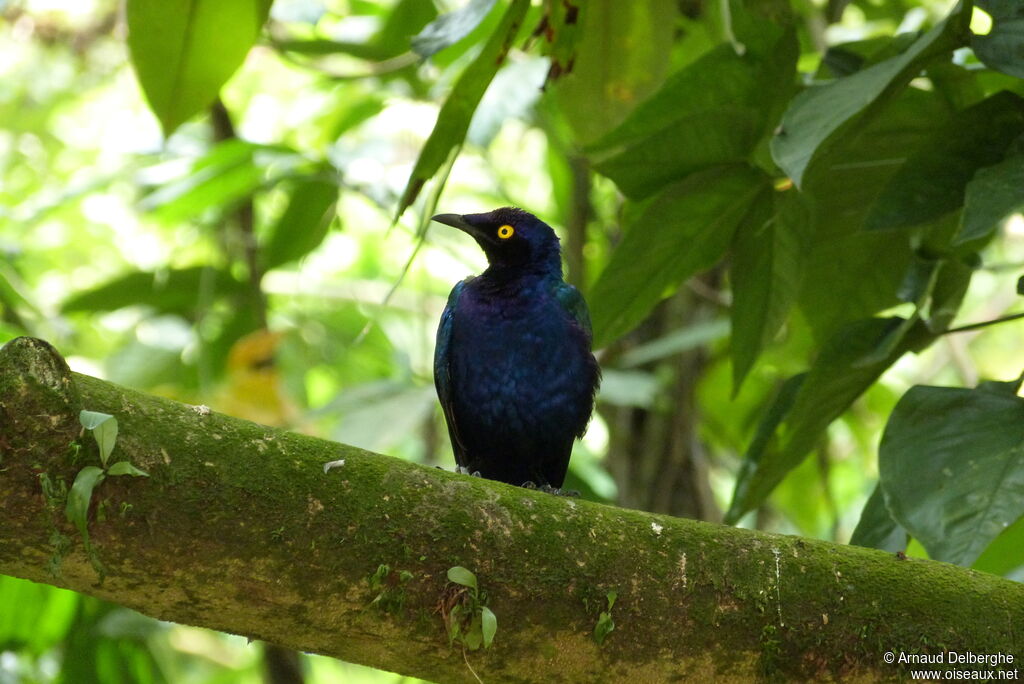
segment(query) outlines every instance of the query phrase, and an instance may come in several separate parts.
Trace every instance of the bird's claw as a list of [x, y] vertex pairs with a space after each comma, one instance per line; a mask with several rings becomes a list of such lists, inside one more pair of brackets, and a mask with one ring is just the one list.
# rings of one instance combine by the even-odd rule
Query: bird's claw
[[556, 488], [546, 483], [538, 485], [531, 481], [527, 481], [520, 485], [524, 488], [543, 492], [558, 496], [577, 498], [581, 495], [577, 490], [563, 490], [560, 488]]
[[474, 477], [482, 477], [480, 471], [470, 471], [468, 467], [465, 467], [457, 465], [455, 469], [456, 473]]

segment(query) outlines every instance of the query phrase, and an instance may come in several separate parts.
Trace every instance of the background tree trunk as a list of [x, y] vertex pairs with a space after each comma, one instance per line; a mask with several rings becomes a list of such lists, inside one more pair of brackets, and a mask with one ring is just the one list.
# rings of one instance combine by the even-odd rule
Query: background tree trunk
[[[1024, 643], [1024, 585], [949, 565], [801, 538], [778, 536], [572, 500], [436, 470], [127, 390], [69, 370], [59, 355], [43, 341], [20, 337], [0, 350], [0, 572], [100, 596], [163, 619], [219, 629], [439, 681], [475, 681], [469, 667], [488, 681], [664, 681], [676, 678], [716, 679], [853, 677], [890, 680], [904, 670], [883, 661], [885, 651], [1020, 654]], [[94, 492], [89, 534], [107, 576], [99, 579], [75, 529], [64, 519], [65, 491], [83, 466], [99, 463], [94, 440], [78, 426], [81, 408], [115, 414], [120, 430], [113, 456], [147, 470], [151, 477], [108, 477]], [[448, 642], [441, 615], [460, 597], [445, 575], [456, 564], [472, 570], [499, 626], [491, 649], [466, 653]], [[618, 594], [610, 615], [616, 628], [601, 646], [592, 637], [610, 592]], [[325, 473], [325, 461], [345, 460]]]

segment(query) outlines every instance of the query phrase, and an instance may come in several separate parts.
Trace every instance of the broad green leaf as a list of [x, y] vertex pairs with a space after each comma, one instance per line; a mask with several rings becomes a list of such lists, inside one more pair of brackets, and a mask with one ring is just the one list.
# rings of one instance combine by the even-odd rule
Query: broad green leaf
[[939, 128], [923, 142], [919, 150], [905, 161], [880, 194], [867, 219], [867, 229], [890, 229], [922, 224], [960, 207], [964, 200], [964, 189], [977, 170], [1000, 161], [1010, 143], [1024, 132], [1024, 99], [1010, 92], [1003, 91], [955, 115], [949, 123]]
[[214, 146], [209, 152], [195, 160], [188, 172], [180, 177], [160, 184], [157, 189], [144, 197], [139, 207], [149, 212], [152, 217], [169, 224], [175, 224], [201, 216], [205, 212], [224, 212], [279, 176], [291, 173], [298, 167], [308, 165], [307, 160], [288, 147], [261, 145], [233, 139]]
[[746, 166], [732, 166], [707, 170], [670, 185], [650, 199], [633, 206], [626, 233], [589, 295], [595, 346], [600, 347], [629, 331], [645, 317], [661, 298], [687, 278], [715, 264], [727, 250], [736, 229], [758, 196], [771, 191], [768, 177]]
[[846, 325], [875, 315], [900, 303], [897, 294], [914, 255], [910, 229], [891, 232], [864, 231], [864, 219], [878, 194], [904, 158], [914, 152], [935, 126], [948, 119], [948, 105], [934, 93], [909, 88], [855, 135], [842, 137], [833, 149], [805, 178], [804, 198], [812, 210], [812, 242], [805, 260], [805, 272], [797, 304], [810, 325], [815, 338], [822, 345]]
[[273, 0], [128, 0], [126, 8], [128, 39], [132, 62], [149, 105], [160, 121], [165, 135], [169, 135], [182, 123], [211, 104], [222, 86], [241, 64], [260, 33]]
[[99, 447], [101, 463], [105, 467], [116, 442], [118, 431], [118, 425], [115, 417], [109, 414], [82, 410], [80, 414], [80, 423], [87, 429], [91, 430]]
[[692, 324], [626, 350], [617, 358], [617, 367], [628, 368], [639, 366], [703, 346], [727, 337], [730, 331], [730, 324], [727, 318], [719, 317], [705, 322]]
[[824, 85], [812, 86], [793, 99], [771, 144], [772, 157], [798, 187], [802, 187], [805, 173], [813, 160], [819, 157], [840, 137], [838, 133], [848, 125], [868, 116], [903, 89], [930, 61], [962, 45], [970, 15], [970, 0], [959, 3], [949, 16], [917, 40], [902, 54]]
[[933, 559], [970, 566], [994, 538], [1024, 515], [1024, 400], [1017, 395], [1020, 381], [1005, 383], [984, 383], [976, 389], [914, 386], [902, 397], [890, 417], [879, 448], [880, 481], [892, 516], [915, 538], [919, 540]]
[[[572, 124], [569, 134], [577, 143], [586, 144], [606, 133], [621, 122], [661, 84], [669, 68], [675, 29], [679, 13], [677, 4], [668, 0], [647, 0], [643, 2], [622, 2], [618, 0], [590, 0], [584, 3], [574, 3], [580, 7], [574, 26], [566, 27], [563, 19], [555, 40], [564, 42], [551, 47], [560, 52], [552, 55], [555, 80], [549, 86], [555, 101]], [[576, 55], [567, 54], [566, 50], [574, 50]], [[565, 36], [570, 29], [577, 34]]]
[[998, 536], [993, 542], [989, 544], [972, 566], [974, 569], [999, 575], [1007, 576], [1015, 571], [1019, 573], [1024, 566], [1024, 516], [1015, 523], [1011, 525]]
[[906, 550], [909, 539], [906, 530], [895, 521], [886, 506], [883, 492], [880, 485], [876, 485], [863, 510], [859, 521], [850, 539], [850, 544], [869, 548], [873, 548], [893, 552]]
[[334, 209], [338, 194], [337, 183], [319, 178], [309, 178], [296, 183], [292, 190], [288, 206], [272, 227], [264, 245], [259, 249], [265, 271], [305, 256], [319, 246], [326, 236], [335, 213]]
[[765, 212], [751, 211], [737, 232], [733, 245], [733, 257], [730, 271], [733, 299], [731, 310], [731, 351], [733, 363], [733, 392], [738, 392], [747, 374], [762, 350], [777, 334], [798, 294], [809, 238], [810, 219], [800, 195], [794, 190], [780, 195], [764, 195]]
[[448, 581], [477, 590], [477, 580], [475, 574], [461, 566], [453, 566], [447, 572]]
[[130, 475], [140, 477], [149, 477], [148, 473], [136, 467], [127, 461], [120, 461], [110, 466], [107, 472], [108, 475], [113, 476]]
[[[675, 74], [652, 96], [640, 104], [622, 124], [587, 149], [594, 158], [594, 169], [614, 180], [625, 194], [634, 199], [649, 196], [667, 183], [709, 166], [742, 161], [748, 158], [769, 124], [771, 97], [788, 94], [793, 78], [797, 54], [797, 42], [793, 31], [784, 31], [771, 24], [763, 24], [775, 38], [770, 49], [763, 55], [747, 51], [740, 57], [730, 45], [721, 45]], [[630, 6], [644, 3], [621, 3]]]
[[65, 510], [65, 514], [68, 520], [78, 528], [86, 544], [88, 544], [87, 516], [93, 490], [104, 480], [106, 475], [102, 468], [94, 466], [86, 466], [78, 473], [72, 486], [68, 493], [68, 498]]
[[1009, 75], [1024, 79], [1024, 4], [1014, 0], [977, 0], [976, 5], [991, 15], [993, 22], [992, 30], [987, 35], [972, 35], [971, 45], [977, 57], [988, 66]]
[[462, 39], [471, 33], [489, 13], [495, 4], [495, 0], [470, 0], [460, 8], [439, 16], [420, 31], [412, 40], [412, 50], [423, 57], [428, 57]]
[[863, 361], [880, 347], [887, 344], [894, 332], [902, 327], [904, 320], [899, 318], [862, 320], [841, 331], [822, 349], [809, 372], [798, 383], [792, 379], [768, 414], [747, 452], [739, 474], [732, 502], [725, 518], [727, 523], [735, 523], [747, 512], [757, 507], [789, 472], [798, 465], [815, 446], [831, 422], [841, 415], [890, 366], [908, 350], [915, 350], [933, 338], [921, 323], [915, 325], [884, 358], [868, 363]]
[[967, 185], [960, 230], [954, 240], [955, 244], [962, 244], [974, 241], [984, 242], [1011, 216], [1024, 211], [1024, 153], [1018, 152], [1006, 157], [1002, 162], [979, 170]]
[[0, 641], [6, 650], [37, 657], [65, 642], [83, 597], [71, 591], [9, 576], [0, 576], [0, 605], [5, 606], [0, 612]]
[[448, 159], [452, 151], [463, 143], [477, 105], [504, 59], [513, 42], [530, 4], [529, 0], [512, 0], [499, 25], [472, 63], [468, 65], [456, 82], [438, 115], [437, 121], [416, 162], [396, 212], [396, 219], [415, 201], [424, 183], [434, 175]]
[[489, 648], [492, 643], [498, 627], [495, 614], [486, 606], [481, 606], [481, 629], [483, 644], [484, 648]]
[[101, 424], [106, 421], [113, 418], [112, 414], [82, 410], [79, 415], [81, 425], [86, 429], [93, 430]]
[[90, 290], [75, 295], [63, 303], [61, 310], [66, 313], [80, 311], [110, 311], [129, 306], [148, 306], [162, 312], [187, 315], [194, 313], [203, 303], [215, 298], [234, 296], [244, 291], [245, 285], [226, 272], [210, 267], [192, 267], [155, 272], [133, 272]]

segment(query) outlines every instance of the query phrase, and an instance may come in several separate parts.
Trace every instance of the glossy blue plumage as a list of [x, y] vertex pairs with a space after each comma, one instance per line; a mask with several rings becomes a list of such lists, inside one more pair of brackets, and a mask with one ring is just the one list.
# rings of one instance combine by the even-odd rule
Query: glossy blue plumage
[[483, 274], [460, 282], [453, 288], [439, 325], [434, 365], [436, 389], [445, 415], [458, 465], [485, 477], [519, 485], [529, 482], [559, 488], [563, 483], [574, 439], [583, 435], [591, 414], [600, 371], [590, 350], [591, 336], [586, 304], [575, 288], [562, 281], [559, 242], [551, 228], [529, 213], [505, 207], [485, 214], [437, 216], [435, 220], [460, 228], [474, 237], [487, 254], [489, 267]]

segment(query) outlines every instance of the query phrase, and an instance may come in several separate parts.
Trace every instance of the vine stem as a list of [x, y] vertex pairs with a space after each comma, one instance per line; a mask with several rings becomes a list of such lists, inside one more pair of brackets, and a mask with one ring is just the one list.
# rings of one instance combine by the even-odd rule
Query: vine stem
[[979, 322], [945, 330], [940, 334], [948, 334], [968, 331], [983, 328], [992, 325], [1018, 319], [1024, 318], [1024, 312], [1021, 312], [986, 321]]

